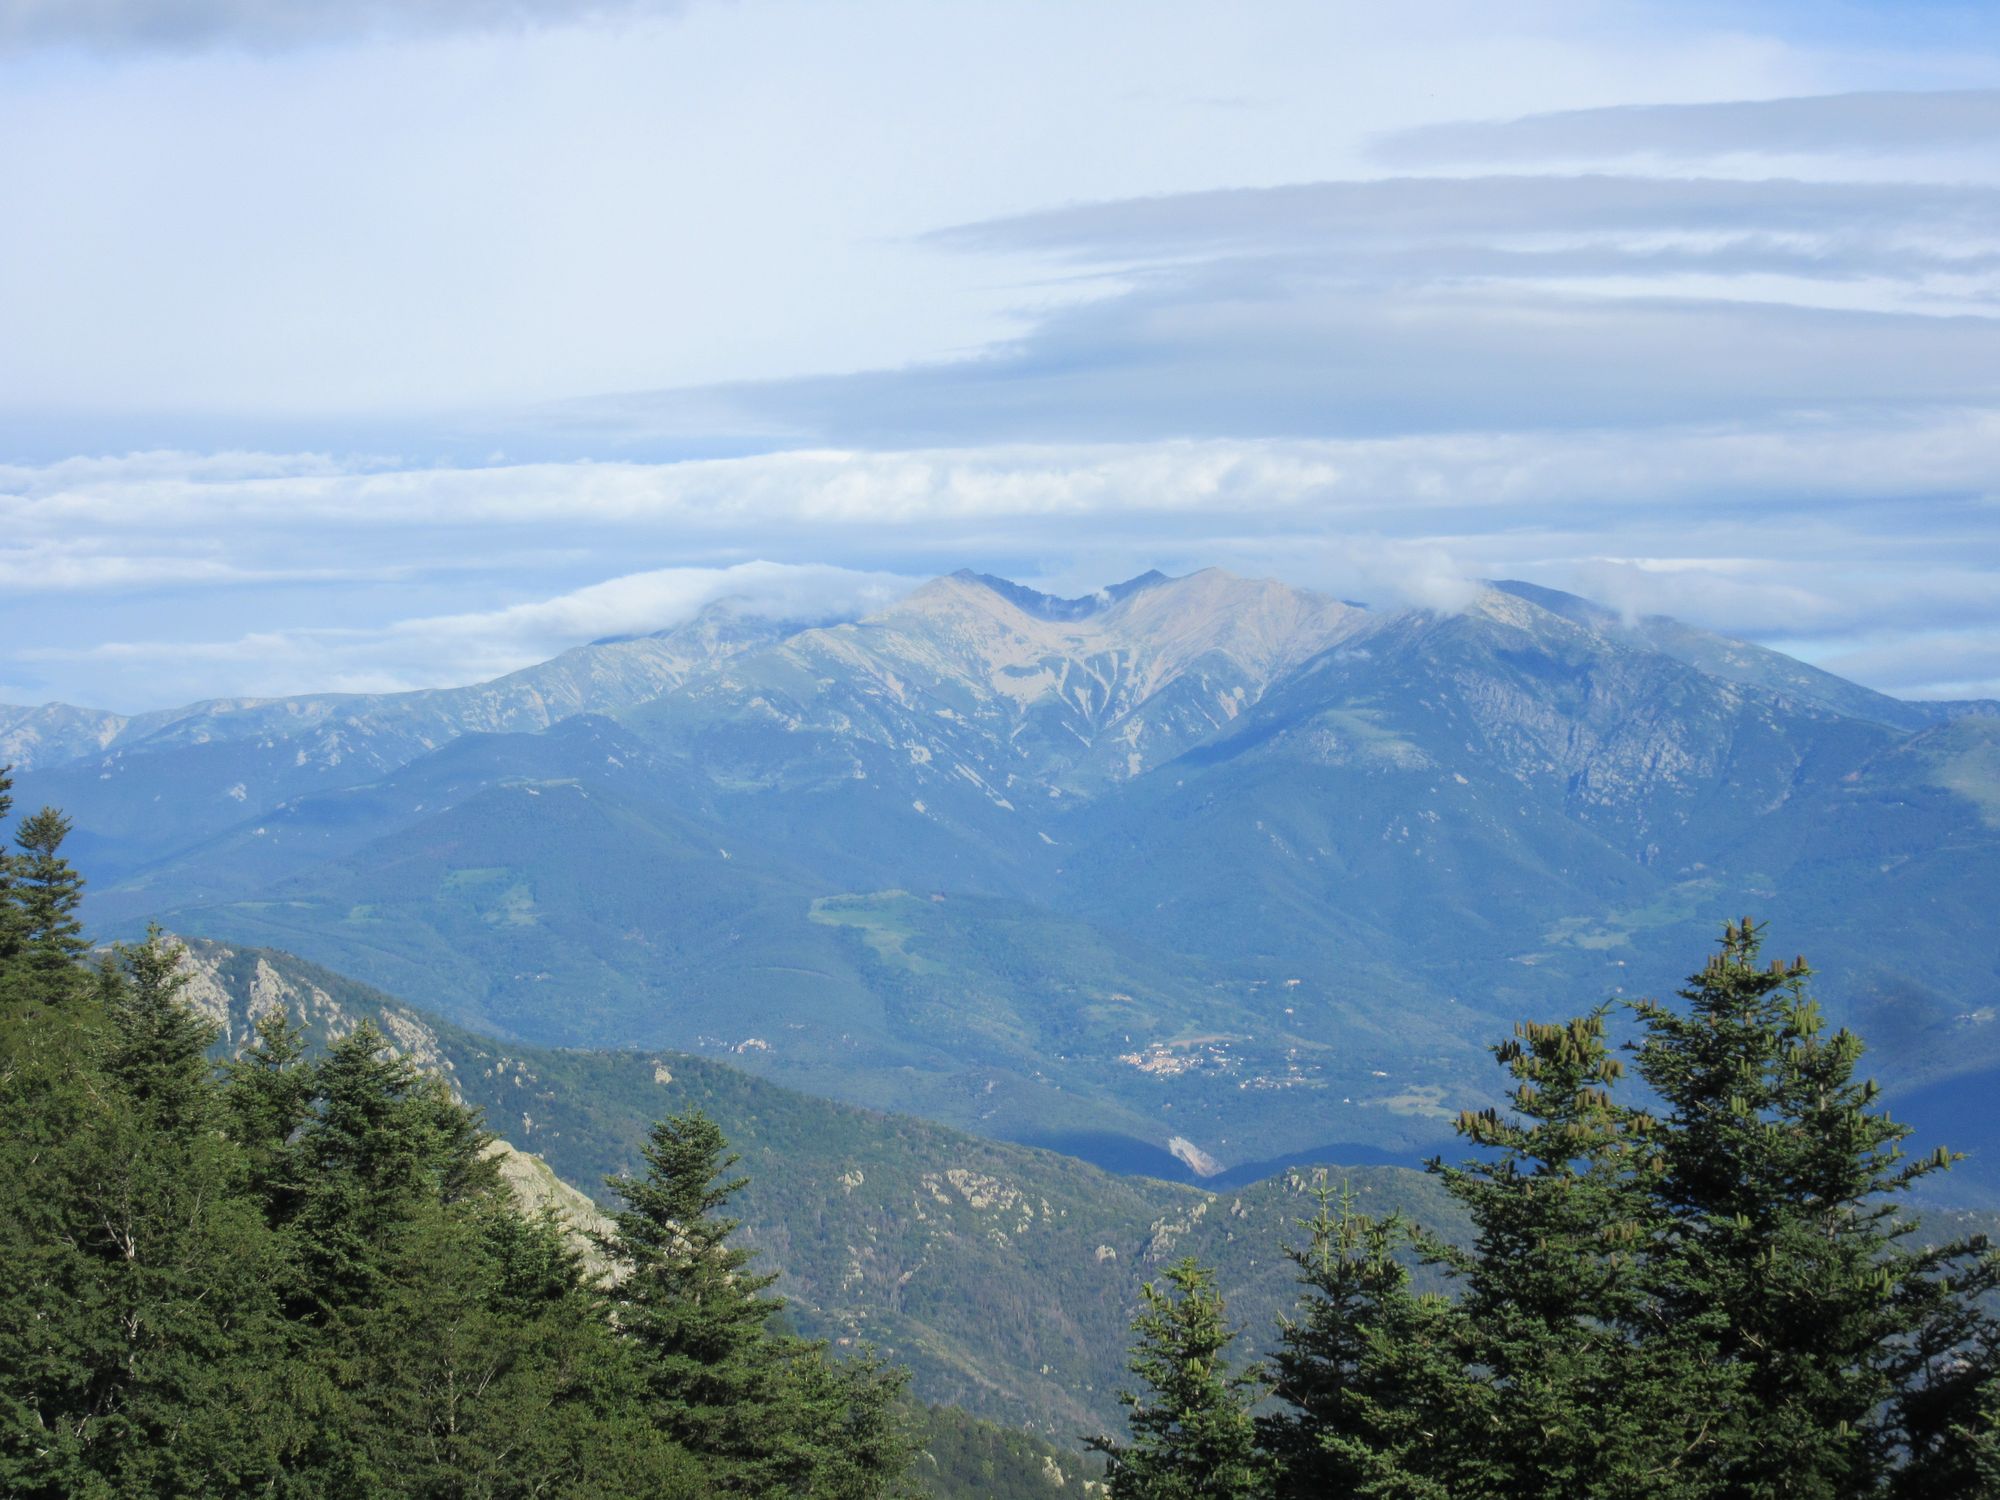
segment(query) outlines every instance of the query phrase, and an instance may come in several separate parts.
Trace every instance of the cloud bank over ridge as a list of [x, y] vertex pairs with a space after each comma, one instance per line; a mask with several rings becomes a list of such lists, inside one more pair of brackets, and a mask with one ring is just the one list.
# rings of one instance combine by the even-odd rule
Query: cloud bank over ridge
[[[1860, 680], [1903, 694], [1968, 697], [2000, 688], [1992, 621], [2000, 612], [2000, 514], [1986, 486], [2000, 415], [1964, 413], [1855, 428], [1818, 421], [1753, 433], [1731, 428], [955, 448], [911, 451], [796, 451], [726, 460], [412, 468], [315, 457], [144, 455], [0, 470], [0, 573], [30, 622], [140, 591], [240, 597], [249, 612], [268, 588], [323, 589], [329, 604], [374, 597], [380, 623], [358, 626], [338, 607], [286, 629], [199, 630], [200, 615], [151, 636], [78, 646], [49, 636], [18, 640], [10, 675], [98, 681], [112, 707], [149, 706], [220, 691], [278, 693], [339, 686], [436, 686], [505, 671], [595, 636], [664, 628], [721, 593], [751, 590], [796, 617], [858, 615], [924, 576], [968, 564], [1076, 594], [1155, 565], [1179, 572], [1214, 564], [1376, 602], [1450, 607], [1474, 578], [1519, 576], [1847, 661]], [[633, 571], [647, 557], [682, 559]]]

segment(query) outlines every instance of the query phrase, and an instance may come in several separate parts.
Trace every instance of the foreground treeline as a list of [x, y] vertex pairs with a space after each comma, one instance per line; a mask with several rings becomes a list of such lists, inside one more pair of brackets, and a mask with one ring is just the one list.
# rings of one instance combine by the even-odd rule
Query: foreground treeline
[[[1303, 1293], [1266, 1369], [1231, 1370], [1225, 1311], [1208, 1269], [1187, 1260], [1145, 1290], [1132, 1369], [1147, 1389], [1127, 1396], [1133, 1441], [1111, 1443], [1111, 1491], [1123, 1500], [1189, 1497], [1395, 1497], [1399, 1500], [1570, 1500], [1586, 1497], [1730, 1500], [2000, 1497], [2000, 1327], [1990, 1314], [2000, 1263], [1982, 1239], [1918, 1248], [1894, 1195], [1951, 1161], [1945, 1152], [1908, 1160], [1898, 1145], [1909, 1132], [1876, 1108], [1874, 1086], [1855, 1077], [1861, 1042], [1824, 1026], [1802, 962], [1761, 964], [1759, 930], [1746, 918], [1674, 1003], [1639, 1003], [1631, 1056], [1658, 1104], [1645, 1110], [1616, 1096], [1624, 1065], [1608, 1046], [1603, 1011], [1562, 1025], [1524, 1025], [1495, 1052], [1510, 1076], [1510, 1110], [1462, 1115], [1457, 1129], [1479, 1155], [1459, 1167], [1431, 1164], [1476, 1227], [1471, 1245], [1458, 1249], [1395, 1217], [1376, 1221], [1328, 1194], [1292, 1254]], [[1411, 1260], [1445, 1277], [1450, 1295], [1415, 1292]]]
[[[583, 1248], [552, 1219], [525, 1217], [498, 1181], [478, 1119], [365, 1026], [313, 1055], [282, 1012], [263, 1016], [251, 1046], [217, 1067], [214, 1029], [182, 1002], [178, 954], [158, 937], [89, 965], [76, 914], [81, 882], [61, 854], [66, 824], [50, 811], [22, 819], [0, 864], [0, 1495], [878, 1496], [913, 1483], [936, 1494], [1036, 1493], [1059, 1464], [1030, 1440], [903, 1403], [901, 1373], [870, 1359], [843, 1360], [787, 1331], [768, 1274], [732, 1243], [730, 1155], [712, 1122], [693, 1112], [654, 1127], [639, 1176], [609, 1183], [623, 1207], [610, 1232]], [[1950, 1158], [1911, 1158], [1857, 1070], [1860, 1042], [1823, 1024], [1802, 962], [1765, 965], [1747, 919], [1674, 1003], [1638, 1005], [1630, 1053], [1650, 1102], [1632, 1103], [1601, 1012], [1561, 1025], [1525, 1025], [1496, 1051], [1510, 1078], [1510, 1107], [1461, 1117], [1473, 1161], [1433, 1168], [1474, 1226], [1462, 1245], [1327, 1193], [1292, 1251], [1302, 1294], [1265, 1367], [1232, 1367], [1232, 1331], [1209, 1269], [1184, 1261], [1144, 1290], [1127, 1441], [1102, 1440], [1113, 1496], [1414, 1500], [1916, 1500], [2000, 1497], [2000, 1260], [1981, 1242], [1920, 1245], [1895, 1196]], [[911, 1470], [912, 1430], [929, 1450]]]
[[364, 1027], [312, 1057], [281, 1012], [264, 1017], [253, 1046], [219, 1069], [209, 1059], [216, 1032], [181, 1001], [177, 952], [156, 938], [88, 968], [75, 913], [80, 882], [62, 857], [60, 817], [23, 818], [0, 872], [0, 1490], [9, 1496], [871, 1496], [885, 1492], [908, 1465], [898, 1372], [869, 1360], [842, 1360], [784, 1330], [769, 1282], [729, 1240], [730, 1161], [717, 1128], [700, 1114], [674, 1118], [653, 1130], [643, 1176], [611, 1184], [625, 1206], [589, 1266], [555, 1221], [523, 1217], [497, 1179], [478, 1120]]

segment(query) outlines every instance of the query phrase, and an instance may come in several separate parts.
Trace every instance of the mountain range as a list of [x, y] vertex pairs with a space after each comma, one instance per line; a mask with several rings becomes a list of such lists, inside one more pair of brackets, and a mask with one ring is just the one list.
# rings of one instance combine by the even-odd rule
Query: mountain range
[[1666, 991], [1699, 963], [1723, 920], [1749, 912], [1821, 968], [1828, 1009], [1861, 1030], [1897, 1109], [1977, 1151], [1963, 1191], [2000, 1196], [1981, 1096], [2000, 1082], [2000, 705], [1897, 701], [1755, 645], [1518, 582], [1492, 583], [1456, 611], [1370, 608], [1210, 569], [1063, 600], [972, 572], [937, 579], [874, 617], [835, 625], [771, 621], [728, 601], [660, 635], [597, 643], [488, 684], [418, 693], [213, 702], [132, 718], [58, 706], [0, 710], [0, 758], [16, 762], [18, 800], [68, 811], [98, 930], [116, 935], [157, 917], [183, 933], [292, 950], [495, 1036], [546, 1046], [672, 1048], [719, 1057], [814, 1092], [1143, 1170], [1230, 1183], [1300, 1160], [1412, 1161], [1444, 1140], [1457, 1109], [1492, 1102], [1497, 1075], [1484, 1051], [1517, 1017], [1566, 1015], [1622, 994]]

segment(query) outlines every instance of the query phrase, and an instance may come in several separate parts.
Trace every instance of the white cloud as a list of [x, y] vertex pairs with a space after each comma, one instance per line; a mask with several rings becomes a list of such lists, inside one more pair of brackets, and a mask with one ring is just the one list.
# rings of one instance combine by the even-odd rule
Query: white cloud
[[[1454, 607], [1472, 578], [1516, 576], [1732, 632], [1807, 643], [1806, 652], [1829, 658], [1886, 629], [1893, 639], [1991, 627], [2000, 610], [2000, 413], [1963, 411], [1851, 424], [1811, 419], [1764, 427], [1713, 425], [1668, 430], [1441, 434], [1368, 439], [1013, 446], [892, 452], [811, 451], [669, 464], [603, 463], [400, 469], [368, 461], [349, 470], [316, 455], [77, 462], [0, 473], [0, 569], [16, 593], [159, 594], [158, 627], [143, 639], [92, 617], [81, 636], [20, 637], [0, 669], [19, 679], [31, 660], [64, 685], [44, 695], [156, 706], [168, 696], [465, 681], [522, 665], [592, 637], [660, 628], [723, 591], [748, 592], [781, 614], [854, 613], [918, 577], [968, 564], [1080, 593], [1156, 565], [1177, 572], [1217, 563], [1373, 601]], [[1852, 658], [1870, 684], [1915, 692], [1944, 679], [1880, 654]]]
[[921, 580], [885, 573], [820, 566], [755, 562], [720, 568], [669, 568], [617, 577], [565, 594], [480, 612], [395, 619], [376, 626], [250, 632], [223, 640], [163, 639], [103, 641], [80, 647], [50, 647], [23, 653], [24, 660], [71, 664], [152, 678], [161, 703], [208, 696], [276, 696], [312, 692], [376, 692], [456, 685], [490, 678], [542, 661], [589, 640], [659, 631], [691, 618], [706, 606], [726, 598], [737, 611], [756, 617], [812, 623], [853, 618], [886, 606]]
[[1839, 505], [1914, 503], [1918, 498], [2000, 494], [2000, 411], [1973, 409], [1842, 422], [1813, 418], [1762, 424], [1719, 423], [1633, 431], [1453, 432], [1375, 438], [998, 445], [895, 451], [805, 450], [722, 460], [343, 469], [316, 455], [232, 461], [158, 454], [132, 464], [0, 468], [0, 527], [8, 536], [80, 545], [84, 538], [196, 537], [215, 547], [266, 534], [309, 538], [414, 531], [479, 532], [486, 546], [506, 528], [636, 528], [747, 539], [781, 522], [825, 535], [918, 523], [931, 530], [1009, 520], [1206, 516], [1339, 522], [1373, 528], [1410, 513], [1508, 510], [1543, 527], [1579, 504], [1594, 510], [1737, 510], [1751, 494], [1780, 515], [1824, 513]]
[[0, 0], [0, 51], [69, 46], [108, 52], [145, 51], [187, 51], [220, 46], [275, 50], [332, 42], [465, 31], [505, 30], [629, 16], [677, 14], [686, 0]]
[[[60, 423], [78, 448], [172, 440], [291, 442], [315, 419], [396, 431], [418, 453], [448, 441], [468, 411], [579, 395], [900, 366], [993, 345], [1070, 296], [1019, 255], [946, 256], [919, 242], [926, 230], [1063, 203], [1321, 180], [1369, 168], [1359, 149], [1368, 134], [1452, 115], [1787, 90], [1839, 75], [1838, 54], [1663, 14], [1439, 1], [1279, 0], [1249, 8], [1201, 0], [1008, 0], [931, 6], [899, 0], [755, 0], [689, 6], [672, 24], [560, 26], [517, 35], [527, 20], [656, 12], [638, 0], [3, 0], [18, 45], [31, 33], [134, 47], [149, 29], [183, 49], [113, 57], [0, 56], [0, 202], [34, 233], [0, 237], [0, 429], [31, 443]], [[261, 52], [304, 30], [351, 35], [380, 26], [399, 41]], [[502, 20], [497, 30], [447, 30], [473, 14]]]
[[1804, 155], [1827, 153], [1870, 155], [1989, 145], [2000, 140], [2000, 89], [1878, 91], [1804, 97], [1665, 105], [1627, 105], [1537, 114], [1509, 120], [1429, 124], [1382, 136], [1371, 152], [1380, 161], [1397, 166], [1619, 158], [1638, 156], [1704, 159], [1737, 154]]
[[482, 612], [399, 621], [386, 629], [386, 636], [429, 644], [456, 640], [489, 649], [524, 651], [531, 662], [584, 639], [654, 631], [690, 618], [707, 605], [726, 598], [742, 613], [761, 618], [809, 622], [853, 618], [887, 605], [923, 580], [884, 572], [757, 561], [721, 568], [666, 568], [614, 578], [558, 597]]
[[214, 558], [116, 554], [54, 545], [20, 547], [0, 546], [0, 587], [22, 594], [38, 592], [73, 592], [143, 587], [161, 584], [235, 584], [266, 575], [251, 574]]

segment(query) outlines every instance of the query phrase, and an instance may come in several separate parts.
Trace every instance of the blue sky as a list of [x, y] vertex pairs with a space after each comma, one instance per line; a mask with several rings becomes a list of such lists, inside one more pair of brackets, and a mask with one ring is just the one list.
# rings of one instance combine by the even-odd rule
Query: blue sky
[[909, 579], [967, 563], [1073, 591], [1143, 570], [1221, 564], [1377, 600], [1450, 606], [1474, 577], [1520, 576], [1773, 642], [1891, 692], [2000, 696], [2000, 14], [1991, 6], [1223, 3], [1007, 0], [351, 0], [0, 0], [0, 666], [0, 700], [149, 708], [202, 696], [431, 685], [491, 675], [596, 636], [662, 626], [724, 591], [815, 614], [869, 608]]

